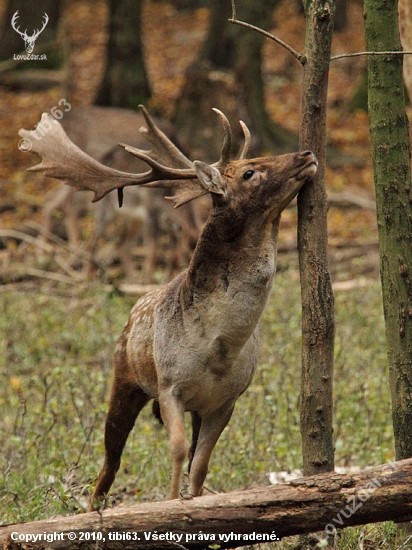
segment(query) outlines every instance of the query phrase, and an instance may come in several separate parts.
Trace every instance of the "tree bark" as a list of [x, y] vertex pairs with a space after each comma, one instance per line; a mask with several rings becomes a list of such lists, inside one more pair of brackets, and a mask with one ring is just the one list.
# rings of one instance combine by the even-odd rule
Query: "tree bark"
[[319, 165], [315, 179], [303, 187], [298, 196], [298, 244], [302, 299], [302, 377], [301, 400], [301, 431], [304, 475], [309, 475], [334, 470], [334, 453], [332, 436], [333, 402], [334, 302], [328, 264], [327, 229], [327, 202], [325, 181], [326, 129], [326, 101], [335, 1], [316, 0], [312, 1], [306, 0], [305, 7], [307, 20], [305, 50], [307, 61], [304, 65], [302, 88], [300, 139], [300, 150], [310, 149], [318, 156]]
[[[376, 198], [382, 291], [388, 352], [393, 424], [397, 459], [412, 457], [412, 245], [412, 197], [408, 122], [405, 112], [405, 105], [401, 55], [368, 56], [369, 123], [372, 145], [372, 155]], [[369, 51], [401, 51], [398, 26], [397, 0], [364, 0], [366, 45]]]
[[[322, 540], [339, 528], [394, 519], [408, 520], [412, 518], [412, 458], [401, 462], [382, 465], [364, 471], [355, 475], [332, 473], [298, 479], [283, 485], [254, 488], [248, 490], [195, 498], [191, 500], [174, 500], [107, 509], [100, 513], [95, 512], [75, 516], [61, 517], [29, 523], [0, 527], [0, 547], [10, 550], [35, 549], [109, 549], [132, 548], [160, 550], [174, 548], [204, 548], [211, 544], [218, 544], [220, 548], [233, 548], [262, 542], [263, 538], [257, 538], [256, 534], [272, 535], [272, 541], [287, 536], [316, 531], [321, 531], [317, 536]], [[62, 540], [30, 542], [23, 544], [12, 540], [12, 532], [14, 540], [19, 535], [38, 535], [62, 533]], [[183, 535], [178, 544], [170, 541], [170, 533]], [[154, 539], [153, 535], [168, 534], [169, 540]], [[96, 545], [97, 532], [101, 538]], [[69, 543], [69, 532], [73, 541]], [[218, 535], [226, 535], [226, 539]]]

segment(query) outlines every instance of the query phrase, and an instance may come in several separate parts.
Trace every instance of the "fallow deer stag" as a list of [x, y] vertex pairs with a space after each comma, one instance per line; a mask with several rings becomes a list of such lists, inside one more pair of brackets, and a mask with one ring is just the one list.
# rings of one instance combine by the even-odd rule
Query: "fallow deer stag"
[[[141, 174], [128, 174], [104, 166], [85, 154], [71, 142], [57, 122], [51, 131], [34, 144], [33, 150], [43, 157], [41, 164], [31, 168], [64, 180], [78, 190], [85, 189], [94, 191], [96, 201], [112, 190], [134, 185], [172, 188], [175, 193], [173, 199], [177, 206], [209, 192], [212, 198], [213, 209], [196, 247], [189, 267], [166, 286], [147, 295], [137, 301], [117, 343], [114, 354], [114, 378], [105, 430], [105, 461], [92, 498], [90, 510], [95, 508], [110, 489], [120, 464], [122, 451], [139, 412], [152, 398], [159, 403], [161, 416], [167, 430], [172, 459], [171, 498], [178, 498], [184, 460], [189, 457], [189, 496], [200, 496], [213, 448], [231, 416], [237, 399], [251, 383], [258, 357], [258, 324], [271, 290], [275, 273], [277, 236], [281, 212], [295, 196], [304, 183], [317, 172], [317, 159], [310, 150], [274, 157], [246, 159], [251, 141], [249, 130], [241, 123], [245, 136], [245, 143], [238, 160], [230, 161], [231, 131], [226, 117], [216, 109], [224, 126], [224, 138], [220, 160], [212, 165], [187, 159], [158, 129], [142, 106], [148, 129], [142, 129], [152, 146], [149, 152], [122, 145], [128, 151], [146, 162], [151, 169]], [[189, 450], [184, 429], [184, 414], [187, 410], [192, 416], [192, 442]], [[30, 131], [20, 130], [20, 137], [31, 139]]]

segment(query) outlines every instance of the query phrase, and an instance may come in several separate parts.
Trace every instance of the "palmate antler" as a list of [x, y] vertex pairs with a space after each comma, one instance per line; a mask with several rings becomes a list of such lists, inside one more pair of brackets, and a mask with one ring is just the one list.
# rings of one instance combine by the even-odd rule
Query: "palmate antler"
[[[147, 163], [151, 169], [140, 174], [132, 174], [116, 170], [103, 165], [82, 151], [70, 140], [60, 124], [46, 113], [42, 115], [40, 126], [49, 128], [41, 138], [36, 131], [21, 129], [18, 134], [32, 143], [31, 150], [42, 156], [42, 163], [28, 169], [34, 171], [43, 171], [46, 175], [60, 179], [71, 185], [77, 190], [90, 190], [94, 192], [93, 201], [98, 201], [111, 191], [117, 189], [121, 200], [122, 190], [125, 186], [141, 185], [174, 189], [175, 195], [171, 198], [175, 203], [175, 208], [208, 192], [197, 178], [193, 162], [188, 159], [167, 137], [156, 125], [144, 107], [140, 106], [148, 127], [139, 129], [146, 137], [152, 148], [146, 151], [123, 144], [119, 144], [127, 151]], [[213, 166], [222, 172], [229, 162], [232, 138], [230, 125], [224, 114], [214, 108], [221, 120], [224, 130], [224, 138], [220, 158]], [[250, 132], [245, 125], [241, 123], [245, 136], [245, 142], [239, 158], [246, 156], [251, 144]]]

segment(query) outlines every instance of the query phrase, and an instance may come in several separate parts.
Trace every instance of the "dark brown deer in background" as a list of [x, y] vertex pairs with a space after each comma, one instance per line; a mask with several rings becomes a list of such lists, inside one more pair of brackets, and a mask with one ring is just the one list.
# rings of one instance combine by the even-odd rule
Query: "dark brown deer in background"
[[[150, 190], [139, 187], [127, 187], [124, 206], [119, 209], [116, 195], [112, 193], [107, 195], [92, 208], [94, 223], [93, 233], [85, 245], [88, 253], [96, 260], [99, 240], [104, 236], [110, 224], [116, 222], [116, 232], [119, 236], [113, 253], [120, 259], [125, 276], [130, 280], [136, 279], [136, 264], [133, 254], [138, 235], [142, 234], [145, 258], [142, 270], [145, 282], [153, 282], [155, 268], [158, 258], [158, 247], [160, 235], [167, 233], [171, 245], [166, 264], [166, 278], [170, 281], [170, 275], [176, 266], [188, 265], [189, 257], [200, 234], [202, 225], [199, 214], [191, 203], [177, 210], [171, 204], [164, 201], [165, 189]], [[74, 109], [64, 115], [61, 123], [69, 138], [80, 148], [96, 160], [110, 167], [127, 172], [137, 172], [145, 169], [145, 163], [117, 146], [119, 142], [125, 142], [135, 147], [144, 148], [148, 143], [138, 129], [145, 123], [144, 117], [139, 113], [126, 109], [91, 106]], [[58, 210], [63, 211], [63, 217], [69, 242], [76, 247], [80, 246], [80, 218], [85, 206], [70, 186], [63, 186], [56, 189], [46, 200], [42, 213], [42, 226], [47, 231], [52, 231], [54, 214]], [[169, 138], [176, 140], [175, 132], [171, 124], [156, 119], [156, 123]], [[89, 276], [93, 266], [89, 263], [85, 272]]]
[[[32, 168], [67, 181], [75, 188], [93, 190], [97, 201], [111, 190], [134, 184], [170, 188], [175, 190], [176, 206], [209, 192], [212, 198], [213, 209], [196, 247], [189, 267], [165, 287], [150, 293], [137, 301], [116, 346], [114, 356], [114, 378], [105, 432], [105, 461], [92, 498], [91, 511], [110, 489], [120, 464], [122, 451], [139, 412], [152, 399], [158, 401], [162, 418], [167, 430], [172, 458], [171, 498], [178, 498], [183, 464], [189, 456], [189, 495], [200, 495], [213, 448], [231, 416], [237, 399], [250, 384], [256, 367], [258, 354], [258, 324], [271, 290], [275, 273], [277, 237], [280, 215], [305, 182], [316, 173], [317, 161], [313, 153], [308, 151], [274, 157], [246, 159], [251, 137], [244, 124], [245, 144], [238, 160], [230, 161], [231, 136], [229, 124], [221, 112], [225, 134], [220, 161], [213, 165], [187, 159], [155, 126], [143, 109], [149, 127], [145, 134], [153, 147], [148, 153], [124, 145], [126, 150], [144, 160], [151, 167], [146, 173], [130, 175], [108, 168], [91, 159], [71, 143], [58, 122], [42, 140], [35, 143], [33, 149], [43, 157], [41, 164]], [[189, 450], [184, 430], [184, 411], [192, 414], [192, 443]], [[30, 139], [31, 131], [20, 130], [20, 136]]]

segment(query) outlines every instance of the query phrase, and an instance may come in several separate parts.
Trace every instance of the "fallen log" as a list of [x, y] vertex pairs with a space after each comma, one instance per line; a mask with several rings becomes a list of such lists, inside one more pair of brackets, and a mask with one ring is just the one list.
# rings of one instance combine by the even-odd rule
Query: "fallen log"
[[320, 539], [325, 538], [339, 528], [388, 520], [407, 521], [412, 520], [412, 458], [371, 468], [355, 474], [328, 473], [294, 480], [287, 484], [254, 488], [246, 490], [195, 498], [133, 505], [125, 507], [119, 506], [111, 509], [74, 516], [60, 517], [23, 524], [10, 525], [0, 528], [0, 548], [10, 550], [35, 549], [117, 549], [132, 548], [161, 550], [174, 548], [193, 549], [205, 548], [215, 544], [220, 548], [232, 548], [258, 543], [275, 541], [283, 537], [317, 531]]

